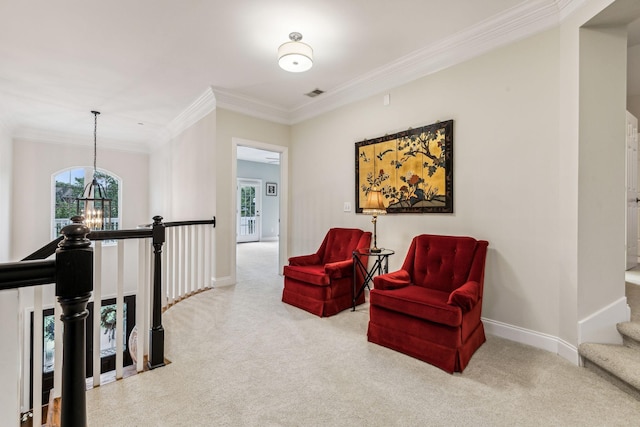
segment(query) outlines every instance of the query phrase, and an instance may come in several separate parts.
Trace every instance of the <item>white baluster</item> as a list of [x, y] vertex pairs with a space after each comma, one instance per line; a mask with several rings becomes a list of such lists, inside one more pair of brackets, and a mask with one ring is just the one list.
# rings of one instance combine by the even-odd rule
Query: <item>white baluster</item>
[[33, 334], [33, 370], [32, 368], [33, 376], [32, 382], [33, 386], [33, 420], [42, 420], [42, 383], [43, 361], [43, 286], [35, 286], [34, 291]]
[[117, 241], [117, 276], [116, 311], [116, 332], [115, 336], [116, 342], [116, 379], [123, 379], [123, 366], [124, 362], [123, 357], [124, 347], [123, 343], [124, 339], [124, 285], [124, 245], [125, 241], [121, 239]]
[[103, 248], [102, 241], [95, 241], [94, 252], [94, 285], [93, 298], [94, 302], [93, 311], [93, 343], [92, 341], [93, 353], [92, 361], [93, 369], [93, 386], [98, 387], [101, 383], [101, 330], [102, 274], [102, 258]]

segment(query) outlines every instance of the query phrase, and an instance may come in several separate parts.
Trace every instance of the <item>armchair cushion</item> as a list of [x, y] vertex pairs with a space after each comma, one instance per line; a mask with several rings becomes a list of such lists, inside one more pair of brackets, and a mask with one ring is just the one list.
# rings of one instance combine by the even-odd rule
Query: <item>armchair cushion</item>
[[433, 289], [426, 288], [419, 286], [412, 285], [387, 291], [375, 289], [371, 291], [370, 295], [371, 305], [380, 306], [392, 311], [403, 313], [407, 315], [433, 322], [450, 326], [459, 327], [462, 322], [462, 313], [459, 307], [447, 304], [449, 294], [445, 292]]
[[451, 293], [446, 304], [457, 306], [461, 308], [463, 312], [469, 312], [478, 301], [479, 297], [479, 284], [475, 281], [469, 281]]
[[325, 274], [324, 265], [311, 265], [309, 266], [284, 266], [284, 276], [293, 279], [313, 285], [322, 286], [326, 286], [330, 283], [329, 276]]

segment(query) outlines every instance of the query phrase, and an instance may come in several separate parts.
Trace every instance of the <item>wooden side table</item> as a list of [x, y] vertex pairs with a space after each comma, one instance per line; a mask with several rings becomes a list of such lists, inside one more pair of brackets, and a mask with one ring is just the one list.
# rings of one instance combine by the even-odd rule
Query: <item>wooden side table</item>
[[[352, 311], [355, 311], [356, 303], [357, 300], [364, 291], [365, 287], [370, 290], [371, 289], [369, 285], [372, 281], [374, 276], [384, 273], [388, 273], [388, 258], [396, 252], [389, 249], [380, 249], [379, 252], [372, 252], [370, 248], [358, 249], [352, 252], [353, 260], [353, 289], [352, 298], [353, 306]], [[374, 261], [372, 266], [369, 270], [366, 265], [360, 260], [360, 256], [374, 257]], [[358, 283], [358, 271], [363, 274], [363, 283]]]

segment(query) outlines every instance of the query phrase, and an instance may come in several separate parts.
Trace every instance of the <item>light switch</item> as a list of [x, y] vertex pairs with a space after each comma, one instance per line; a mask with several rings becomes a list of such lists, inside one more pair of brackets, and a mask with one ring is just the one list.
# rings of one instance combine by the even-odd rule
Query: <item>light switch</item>
[[351, 212], [351, 203], [349, 202], [344, 202], [343, 212]]

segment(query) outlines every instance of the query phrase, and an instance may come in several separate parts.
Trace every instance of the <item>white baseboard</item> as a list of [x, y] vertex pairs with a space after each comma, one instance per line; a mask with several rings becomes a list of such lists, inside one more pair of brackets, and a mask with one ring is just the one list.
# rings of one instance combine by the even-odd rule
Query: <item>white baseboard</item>
[[[630, 309], [624, 296], [606, 307], [578, 322], [578, 343], [589, 342], [613, 344], [622, 344], [622, 338], [616, 328], [616, 324], [620, 322], [629, 321], [630, 317]], [[580, 358], [576, 347], [561, 338], [515, 326], [490, 319], [482, 318], [487, 333], [496, 336], [552, 352], [557, 354], [576, 365], [580, 365]]]
[[224, 277], [218, 278], [212, 277], [211, 280], [211, 284], [213, 288], [223, 286], [227, 286], [236, 284], [235, 280], [230, 276], [226, 276]]
[[612, 303], [582, 320], [578, 321], [578, 343], [589, 342], [612, 344], [622, 344], [622, 337], [617, 330], [616, 324], [630, 320], [630, 309], [627, 303], [626, 297], [621, 297], [620, 299]]
[[579, 358], [577, 348], [569, 343], [557, 337], [549, 335], [489, 319], [482, 318], [486, 333], [517, 342], [552, 352], [561, 356], [575, 365], [579, 365]]

